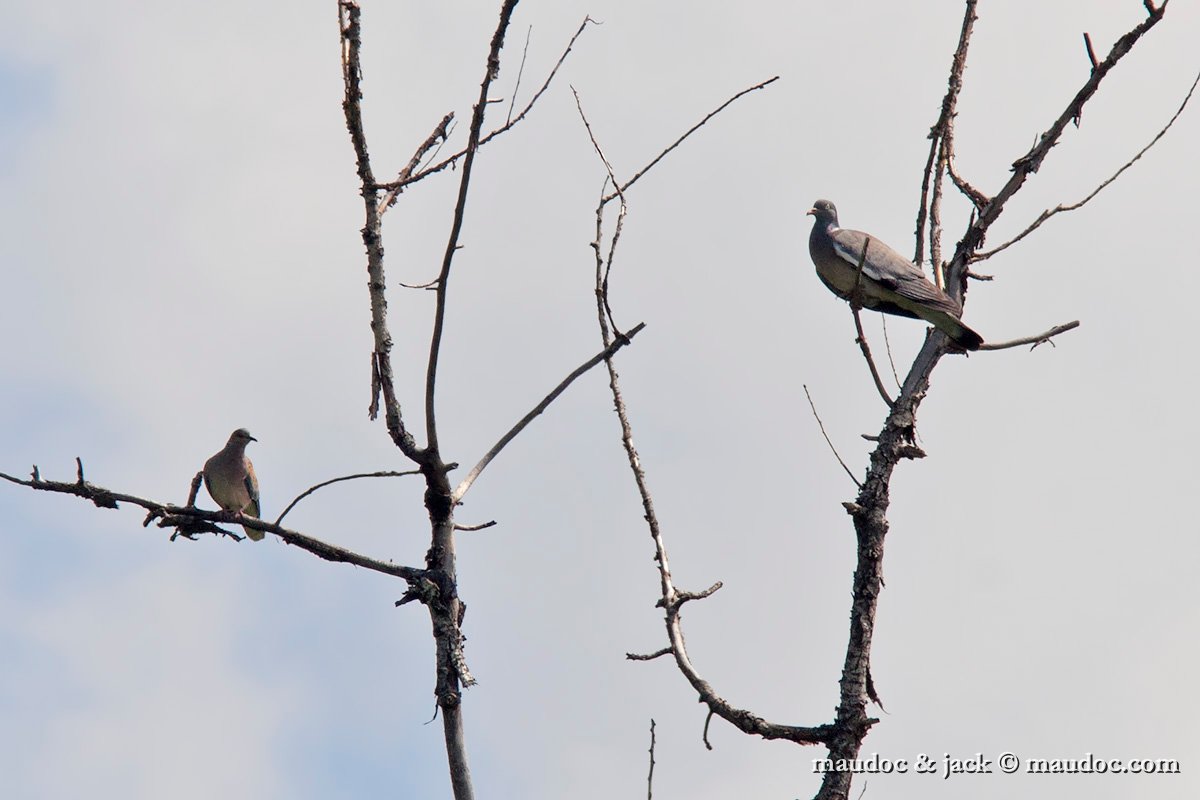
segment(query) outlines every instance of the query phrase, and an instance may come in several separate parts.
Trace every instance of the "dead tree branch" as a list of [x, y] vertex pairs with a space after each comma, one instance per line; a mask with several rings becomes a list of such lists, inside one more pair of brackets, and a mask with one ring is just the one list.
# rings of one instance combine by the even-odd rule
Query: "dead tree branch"
[[518, 0], [505, 0], [501, 13], [501, 23], [494, 34], [478, 99], [473, 109], [466, 149], [464, 153], [458, 192], [449, 235], [436, 285], [436, 303], [425, 385], [425, 418], [428, 447], [435, 451], [439, 450], [435, 397], [441, 344], [444, 329], [450, 273], [454, 256], [459, 248], [459, 240], [465, 216], [466, 205], [476, 153], [480, 143], [483, 121], [488, 103], [488, 95], [492, 81], [498, 76], [500, 67], [499, 57], [508, 23]]
[[280, 524], [285, 516], [303, 499], [320, 489], [335, 483], [363, 478], [396, 477], [419, 475], [420, 470], [398, 471], [379, 471], [371, 473], [362, 473], [343, 476], [324, 481], [308, 488], [289, 503], [275, 521], [276, 526]]
[[967, 55], [974, 24], [977, 19], [975, 12], [976, 0], [967, 0], [959, 38], [949, 73], [947, 92], [943, 100], [938, 120], [928, 133], [931, 141], [930, 151], [923, 176], [916, 232], [917, 239], [914, 261], [919, 267], [923, 265], [925, 224], [928, 219], [931, 260], [934, 283], [939, 289], [943, 289], [940, 212], [944, 174], [953, 160], [954, 121], [957, 114], [957, 100], [962, 88]]
[[[875, 721], [865, 713], [872, 694], [870, 660], [878, 598], [883, 586], [882, 566], [885, 538], [889, 528], [890, 482], [895, 468], [902, 460], [914, 457], [917, 411], [929, 388], [930, 377], [939, 360], [948, 352], [945, 337], [929, 336], [918, 353], [877, 438], [866, 477], [854, 502], [845, 505], [853, 520], [857, 541], [857, 560], [854, 576], [849, 640], [840, 682], [839, 703], [827, 743], [832, 761], [857, 759], [866, 735]], [[1080, 118], [1084, 104], [1094, 95], [1102, 79], [1150, 28], [1161, 19], [1166, 2], [1158, 9], [1148, 6], [1151, 16], [1120, 38], [1061, 114], [1028, 153], [1013, 163], [1013, 174], [1005, 186], [978, 211], [958, 245], [946, 271], [946, 292], [963, 301], [970, 255], [978, 250], [991, 224], [998, 218], [1007, 203], [1051, 151], [1068, 123]], [[952, 67], [943, 112], [931, 135], [943, 140], [927, 167], [922, 190], [922, 208], [918, 215], [918, 258], [922, 251], [920, 232], [926, 221], [926, 197], [930, 198], [929, 207], [934, 209], [944, 175], [934, 161], [947, 165], [953, 156], [952, 126], [954, 99], [961, 87], [965, 56], [975, 16], [975, 0], [966, 0], [962, 34]], [[852, 772], [828, 771], [816, 796], [820, 800], [844, 800], [849, 797]], [[940, 260], [935, 251], [940, 228], [933, 211], [928, 216], [936, 270]]]
[[374, 559], [264, 520], [227, 511], [209, 511], [190, 506], [177, 506], [107, 489], [78, 478], [75, 482], [44, 481], [35, 466], [32, 477], [28, 481], [0, 472], [0, 479], [36, 490], [72, 495], [88, 500], [100, 508], [118, 509], [121, 502], [141, 507], [148, 512], [143, 522], [143, 528], [155, 521], [158, 528], [175, 528], [175, 535], [191, 538], [200, 533], [212, 533], [239, 540], [243, 537], [218, 527], [218, 523], [235, 523], [274, 534], [287, 543], [328, 561], [346, 563], [412, 582], [423, 578], [426, 571]]
[[578, 378], [600, 363], [610, 358], [619, 350], [631, 342], [632, 338], [644, 329], [646, 323], [639, 323], [621, 339], [617, 339], [604, 349], [574, 370], [565, 378], [530, 411], [499, 439], [495, 445], [487, 452], [455, 489], [452, 496], [455, 503], [459, 502], [481, 473], [506, 445], [510, 442], [538, 416]]
[[647, 800], [652, 800], [652, 787], [655, 762], [655, 746], [656, 742], [655, 735], [655, 722], [652, 717], [650, 724], [649, 770], [647, 780]]
[[890, 340], [888, 335], [887, 320], [886, 315], [880, 315], [882, 331], [885, 343], [885, 348], [893, 378], [898, 389], [900, 386], [900, 381], [890, 345]]
[[1089, 33], [1085, 32], [1083, 34], [1087, 55], [1093, 72], [1098, 66], [1098, 62]]
[[339, 23], [342, 52], [342, 66], [344, 87], [343, 112], [354, 151], [365, 211], [365, 221], [361, 236], [367, 253], [371, 316], [371, 328], [374, 336], [372, 410], [377, 410], [379, 393], [383, 394], [386, 425], [393, 442], [410, 459], [419, 464], [425, 456], [405, 427], [394, 387], [394, 375], [390, 358], [392, 343], [387, 321], [386, 289], [380, 212], [361, 110], [361, 10], [356, 0], [339, 0]]
[[532, 32], [532, 24], [527, 29], [527, 33], [516, 80], [515, 80], [510, 102], [508, 113], [506, 119], [506, 124], [510, 124], [512, 120], [512, 116], [519, 90], [527, 59]]
[[1002, 342], [985, 343], [980, 346], [979, 350], [998, 350], [1007, 349], [1029, 344], [1035, 347], [1044, 343], [1051, 343], [1052, 338], [1062, 333], [1078, 328], [1081, 322], [1076, 320], [1064, 324], [1058, 325], [1040, 334]]
[[857, 335], [856, 341], [867, 363], [875, 385], [882, 399], [890, 407], [893, 403], [884, 386], [872, 356], [863, 328], [859, 312], [862, 307], [862, 295], [861, 280], [866, 256], [871, 240], [868, 235], [864, 241], [863, 247], [857, 265], [854, 286], [851, 291], [849, 303], [855, 324]]
[[[603, 277], [600, 281], [599, 296], [602, 301], [605, 314], [617, 340], [622, 337], [613, 317], [609, 299], [609, 278], [628, 209], [624, 194], [613, 168], [598, 141], [583, 108], [581, 99], [577, 91], [571, 86], [578, 112], [597, 155], [605, 168], [607, 177], [601, 189], [601, 200], [597, 207], [597, 232], [591, 247], [599, 249], [602, 238], [603, 217], [606, 204], [613, 198], [619, 199], [619, 209], [616, 223], [609, 241], [608, 254], [604, 261]], [[612, 197], [606, 197], [604, 191], [609, 182], [616, 188]], [[596, 249], [597, 258], [601, 258], [600, 251]]]
[[[522, 121], [549, 87], [557, 73], [571, 52], [577, 41], [589, 24], [599, 24], [589, 17], [585, 17], [579, 28], [569, 41], [567, 46], [539, 89], [515, 118], [510, 117], [503, 125], [479, 139], [477, 146], [482, 147], [498, 136], [506, 132]], [[469, 149], [465, 148], [433, 165], [407, 176], [402, 173], [395, 181], [380, 185], [376, 188], [398, 193], [408, 186], [456, 164], [467, 155]]]
[[426, 154], [441, 142], [445, 142], [449, 135], [449, 127], [455, 115], [451, 112], [446, 114], [427, 139], [419, 146], [410, 160], [401, 171], [397, 180], [391, 187], [386, 189], [384, 196], [379, 202], [378, 212], [381, 217], [395, 202], [402, 190], [403, 182], [409, 179], [413, 172], [424, 158]]
[[814, 417], [817, 422], [821, 433], [834, 456], [843, 469], [857, 487], [861, 488], [861, 482], [857, 479], [841, 457], [830, 439], [818, 414], [806, 384], [802, 386], [809, 403]]
[[996, 248], [972, 254], [970, 258], [972, 262], [981, 261], [993, 256], [1022, 240], [1051, 218], [1060, 213], [1076, 210], [1084, 206], [1139, 160], [1153, 147], [1158, 143], [1179, 118], [1188, 104], [1200, 80], [1200, 74], [1198, 74], [1177, 111], [1151, 141], [1113, 174], [1096, 187], [1092, 192], [1078, 202], [1070, 204], [1060, 204], [1053, 209], [1044, 210], [1035, 221], [1019, 234]]
[[456, 523], [454, 527], [456, 531], [473, 532], [483, 530], [497, 525], [495, 519], [487, 522], [473, 525], [464, 525]]
[[952, 297], [964, 299], [966, 287], [966, 272], [972, 255], [982, 247], [989, 229], [1003, 210], [1008, 200], [1022, 187], [1029, 176], [1037, 172], [1042, 162], [1058, 142], [1067, 125], [1073, 121], [1077, 123], [1081, 118], [1084, 106], [1097, 91], [1102, 80], [1134, 46], [1137, 42], [1163, 18], [1169, 0], [1165, 0], [1158, 8], [1147, 2], [1148, 17], [1117, 40], [1106, 57], [1089, 73], [1089, 78], [1068, 103], [1063, 111], [1046, 132], [1042, 134], [1030, 151], [1013, 162], [1012, 167], [1013, 174], [1001, 189], [980, 212], [978, 217], [969, 227], [959, 243], [948, 274], [947, 285]]
[[[699, 675], [689, 659], [684, 642], [680, 611], [685, 602], [706, 597], [721, 587], [719, 582], [701, 592], [690, 592], [677, 589], [672, 578], [661, 528], [641, 460], [634, 444], [631, 424], [613, 358], [606, 358], [605, 363], [609, 373], [609, 385], [618, 417], [622, 442], [638, 492], [653, 544], [660, 577], [661, 596], [657, 605], [663, 609], [669, 646], [647, 657], [626, 656], [636, 660], [646, 660], [669, 654], [674, 656], [677, 667], [697, 692], [710, 711], [747, 733], [770, 739], [784, 739], [801, 744], [824, 743], [833, 732], [830, 726], [807, 727], [784, 725], [769, 722], [746, 710], [733, 706], [723, 698]], [[603, 344], [607, 349], [614, 343], [614, 335], [609, 326], [606, 275], [615, 253], [615, 242], [605, 248], [603, 240], [604, 207], [615, 198], [621, 198], [621, 209], [625, 209], [624, 192], [689, 135], [738, 97], [770, 83], [773, 79], [737, 94], [668, 147], [630, 180], [623, 183], [617, 181], [598, 144], [592, 139], [617, 190], [600, 198], [596, 212], [596, 236], [591, 244], [595, 259], [595, 287], [598, 321]], [[619, 234], [619, 223], [613, 239]]]
[[859, 309], [852, 306], [852, 314], [856, 329], [856, 341], [867, 363], [876, 388], [880, 396], [889, 407], [894, 402], [886, 390], [873, 359], [864, 331], [861, 321]]
[[776, 76], [747, 88], [734, 95], [694, 125], [622, 185], [613, 194], [606, 197], [605, 202], [609, 201], [619, 192], [626, 191], [667, 155], [710, 120], [730, 105], [747, 94], [762, 89], [778, 80], [780, 76]]

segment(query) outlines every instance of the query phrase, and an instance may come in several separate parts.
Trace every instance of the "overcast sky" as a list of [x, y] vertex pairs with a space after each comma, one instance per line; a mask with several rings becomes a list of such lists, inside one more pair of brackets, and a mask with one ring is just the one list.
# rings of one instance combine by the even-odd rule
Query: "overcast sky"
[[[530, 118], [480, 153], [452, 284], [438, 402], [444, 458], [468, 465], [568, 372], [599, 348], [591, 290], [593, 210], [604, 174], [575, 111], [573, 84], [617, 173], [627, 177], [729, 95], [778, 74], [782, 80], [730, 107], [635, 186], [611, 288], [618, 324], [648, 323], [618, 364], [679, 586], [726, 588], [685, 614], [690, 656], [722, 696], [775, 722], [812, 726], [832, 720], [847, 633], [854, 533], [841, 504], [856, 491], [825, 446], [803, 394], [806, 383], [838, 450], [859, 476], [885, 413], [855, 344], [851, 315], [817, 280], [807, 253], [808, 207], [820, 196], [837, 202], [842, 221], [910, 253], [922, 169], [961, 21], [961, 3], [525, 2], [518, 7], [493, 95], [510, 100], [527, 29], [533, 28], [518, 104], [539, 84], [586, 13], [596, 19]], [[357, 179], [343, 120], [335, 1], [177, 3], [6, 3], [0, 42], [0, 471], [71, 480], [77, 455], [94, 483], [179, 504], [193, 475], [236, 426], [249, 427], [267, 517], [315, 482], [345, 473], [409, 467], [368, 415], [371, 346]], [[1189, 109], [1159, 145], [1099, 197], [978, 268], [997, 279], [971, 287], [964, 318], [989, 340], [1016, 338], [1077, 318], [1083, 325], [1050, 346], [943, 359], [918, 419], [926, 459], [897, 469], [873, 659], [873, 677], [886, 706], [862, 753], [888, 757], [1179, 758], [1183, 775], [868, 777], [868, 797], [1194, 798], [1200, 794], [1200, 728], [1192, 685], [1199, 650], [1195, 346], [1198, 107]], [[440, 722], [433, 724], [433, 642], [423, 608], [393, 608], [404, 582], [320, 560], [278, 542], [170, 541], [133, 507], [115, 512], [4, 483], [0, 500], [0, 793], [11, 798], [341, 798], [450, 796]], [[468, 751], [479, 797], [630, 798], [645, 793], [649, 719], [657, 720], [655, 796], [784, 800], [813, 794], [822, 750], [750, 739], [717, 719], [703, 747], [704, 710], [671, 663], [623, 660], [665, 645], [651, 548], [600, 370], [579, 381], [495, 461], [470, 492], [458, 520], [499, 524], [459, 539], [468, 663], [480, 683], [465, 694]], [[958, 169], [991, 193], [1088, 77], [1084, 30], [1100, 54], [1146, 15], [1140, 1], [981, 3], [957, 120]], [[455, 111], [462, 144], [499, 3], [366, 3], [364, 111], [377, 175], [395, 174], [444, 113]], [[991, 245], [1017, 233], [1044, 208], [1080, 199], [1148, 142], [1174, 113], [1196, 74], [1200, 9], [1177, 3], [1122, 63], [992, 230]], [[409, 190], [386, 218], [387, 272], [400, 400], [417, 433], [432, 294], [398, 286], [432, 279], [444, 247], [459, 173], [450, 171]], [[340, 483], [306, 500], [288, 518], [294, 528], [379, 558], [419, 566], [430, 539], [418, 481]], [[887, 331], [902, 376], [925, 335], [921, 322], [893, 318]], [[969, 207], [951, 196], [944, 214], [947, 251], [959, 239]], [[868, 314], [868, 336], [884, 352], [879, 318]]]

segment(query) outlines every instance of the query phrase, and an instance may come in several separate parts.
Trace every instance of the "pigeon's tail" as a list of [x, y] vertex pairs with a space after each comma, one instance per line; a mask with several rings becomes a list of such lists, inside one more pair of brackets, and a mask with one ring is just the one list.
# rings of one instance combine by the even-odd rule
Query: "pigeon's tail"
[[944, 312], [936, 312], [930, 315], [925, 319], [936, 327], [952, 340], [956, 344], [966, 350], [973, 351], [978, 350], [984, 341], [980, 335], [956, 317]]

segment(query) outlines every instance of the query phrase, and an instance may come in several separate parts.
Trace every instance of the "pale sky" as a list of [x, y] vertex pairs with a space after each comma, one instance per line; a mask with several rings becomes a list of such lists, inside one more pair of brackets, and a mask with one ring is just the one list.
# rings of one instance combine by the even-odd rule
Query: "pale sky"
[[[854, 532], [841, 504], [856, 491], [826, 447], [803, 395], [806, 383], [839, 452], [858, 476], [885, 414], [860, 355], [848, 309], [819, 284], [806, 250], [812, 200], [834, 199], [843, 221], [910, 253], [922, 169], [961, 21], [961, 3], [729, 3], [527, 0], [518, 7], [493, 96], [510, 99], [527, 29], [533, 32], [518, 104], [539, 84], [586, 13], [596, 19], [531, 117], [480, 152], [452, 283], [439, 398], [443, 457], [469, 465], [563, 376], [598, 349], [589, 246], [603, 173], [574, 107], [573, 84], [617, 174], [627, 177], [732, 93], [778, 74], [782, 80], [730, 107], [635, 186], [611, 287], [618, 323], [648, 325], [617, 364], [680, 587], [726, 587], [685, 614], [690, 655], [726, 699], [780, 724], [815, 725], [832, 720], [849, 614]], [[90, 480], [111, 489], [181, 504], [193, 475], [236, 426], [249, 427], [267, 517], [315, 482], [346, 473], [410, 467], [368, 415], [371, 346], [357, 179], [343, 119], [335, 2], [67, 3], [7, 3], [0, 35], [0, 376], [0, 471], [70, 480], [79, 455]], [[917, 421], [926, 459], [897, 469], [873, 659], [874, 678], [887, 710], [864, 744], [863, 758], [970, 757], [1180, 759], [1182, 775], [892, 775], [855, 779], [874, 798], [1195, 798], [1200, 792], [1200, 728], [1191, 689], [1197, 659], [1196, 380], [1191, 304], [1200, 291], [1194, 242], [1200, 107], [1193, 107], [1140, 163], [1084, 209], [1062, 216], [979, 269], [997, 280], [972, 285], [963, 319], [990, 340], [1012, 339], [1080, 318], [1053, 346], [945, 358]], [[278, 542], [170, 541], [134, 507], [117, 512], [3, 483], [0, 497], [0, 791], [5, 798], [341, 798], [450, 796], [440, 721], [433, 724], [433, 646], [424, 608], [393, 608], [404, 582], [318, 559]], [[499, 525], [460, 537], [459, 572], [474, 687], [464, 695], [468, 747], [478, 797], [643, 797], [651, 717], [657, 721], [655, 797], [790, 799], [814, 794], [823, 750], [749, 738], [717, 719], [703, 747], [704, 710], [672, 663], [624, 660], [665, 646], [652, 551], [600, 369], [580, 380], [482, 474], [457, 518]], [[981, 2], [957, 124], [958, 169], [993, 193], [1088, 77], [1083, 30], [1101, 55], [1146, 14], [1140, 2]], [[365, 113], [376, 172], [394, 175], [445, 112], [457, 113], [461, 145], [500, 3], [386, 3], [364, 2]], [[991, 246], [1021, 230], [1044, 208], [1080, 199], [1146, 144], [1174, 113], [1199, 69], [1197, 6], [1173, 2], [992, 229]], [[399, 287], [434, 277], [449, 227], [458, 172], [447, 172], [402, 195], [385, 228], [394, 355], [403, 408], [417, 433], [432, 294]], [[294, 528], [375, 557], [420, 567], [430, 536], [417, 480], [340, 483], [305, 501], [287, 519]], [[921, 342], [925, 325], [894, 318], [887, 328], [902, 376]], [[969, 208], [952, 195], [944, 212], [947, 252], [960, 236]], [[868, 336], [884, 352], [878, 317], [867, 316]]]

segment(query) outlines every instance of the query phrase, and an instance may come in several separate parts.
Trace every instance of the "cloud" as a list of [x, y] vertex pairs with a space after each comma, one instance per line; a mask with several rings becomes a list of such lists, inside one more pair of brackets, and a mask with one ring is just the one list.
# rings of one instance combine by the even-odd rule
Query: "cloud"
[[246, 611], [237, 606], [239, 574], [235, 566], [202, 575], [185, 561], [152, 563], [125, 575], [118, 586], [108, 571], [56, 585], [53, 592], [13, 594], [9, 585], [0, 585], [5, 613], [0, 619], [0, 635], [10, 647], [0, 669], [5, 717], [2, 771], [8, 797], [171, 798], [259, 798], [286, 795], [287, 772], [279, 762], [279, 744], [296, 698], [288, 677], [250, 665], [242, 642], [248, 633]]

